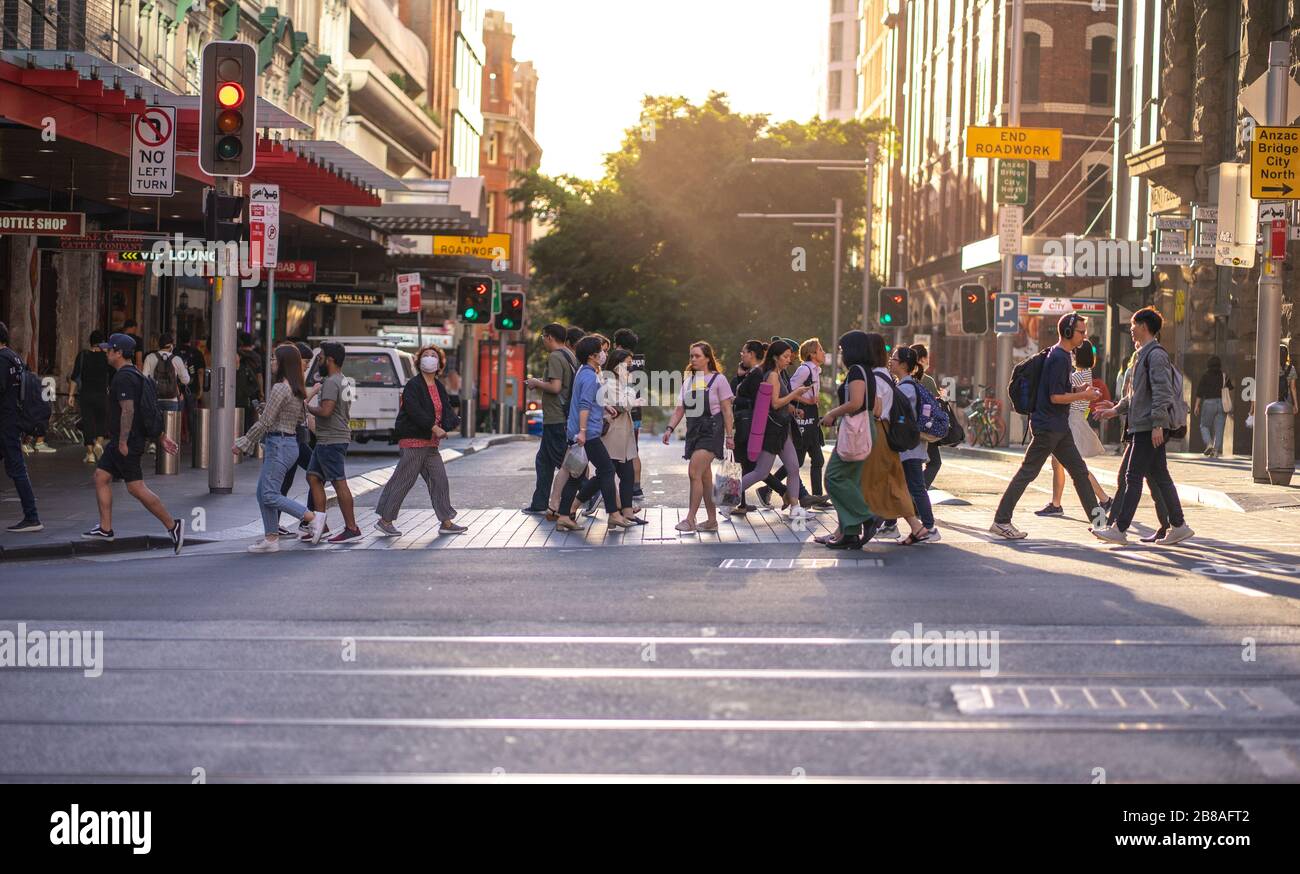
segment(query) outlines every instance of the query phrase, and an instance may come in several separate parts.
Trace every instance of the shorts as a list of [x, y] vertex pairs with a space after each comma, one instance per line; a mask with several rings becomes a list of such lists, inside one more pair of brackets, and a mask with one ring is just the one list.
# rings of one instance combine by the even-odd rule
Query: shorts
[[345, 463], [346, 456], [350, 444], [346, 443], [330, 444], [323, 444], [318, 442], [313, 451], [307, 470], [308, 477], [314, 476], [327, 482], [334, 482], [346, 480]]
[[126, 456], [120, 455], [117, 442], [110, 442], [104, 449], [102, 456], [96, 465], [97, 469], [110, 473], [114, 481], [121, 481], [128, 483], [143, 481], [143, 476], [141, 462], [143, 454], [143, 446], [138, 450], [128, 444], [128, 452]]
[[689, 461], [697, 450], [703, 450], [712, 453], [715, 458], [721, 458], [724, 452], [725, 440], [723, 415], [718, 414], [687, 417], [687, 431], [683, 458]]

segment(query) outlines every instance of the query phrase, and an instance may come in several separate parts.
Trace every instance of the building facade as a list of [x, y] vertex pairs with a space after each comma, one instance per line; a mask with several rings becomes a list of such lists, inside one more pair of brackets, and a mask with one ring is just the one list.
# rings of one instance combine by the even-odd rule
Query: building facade
[[854, 119], [857, 105], [858, 78], [855, 72], [855, 65], [858, 55], [858, 0], [828, 0], [830, 13], [825, 45], [825, 75], [821, 77], [819, 111], [824, 118], [844, 121]]

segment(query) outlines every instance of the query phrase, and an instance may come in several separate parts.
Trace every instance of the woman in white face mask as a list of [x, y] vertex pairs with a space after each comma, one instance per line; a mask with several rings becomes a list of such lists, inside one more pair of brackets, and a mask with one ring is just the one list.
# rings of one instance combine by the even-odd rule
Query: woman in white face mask
[[440, 349], [426, 345], [416, 356], [420, 372], [406, 384], [392, 438], [400, 447], [399, 463], [381, 493], [376, 509], [379, 519], [374, 527], [381, 535], [396, 537], [402, 534], [394, 525], [404, 499], [418, 477], [425, 480], [434, 510], [441, 523], [439, 534], [462, 534], [467, 527], [455, 524], [456, 510], [451, 506], [448, 480], [439, 447], [440, 440], [459, 427], [459, 420], [445, 388], [437, 377], [445, 363]]

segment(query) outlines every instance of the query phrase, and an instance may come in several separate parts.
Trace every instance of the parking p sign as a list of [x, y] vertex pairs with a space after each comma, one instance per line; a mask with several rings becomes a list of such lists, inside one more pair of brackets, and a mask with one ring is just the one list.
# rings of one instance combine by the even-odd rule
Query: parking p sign
[[994, 315], [994, 326], [996, 334], [1013, 334], [1019, 332], [1019, 294], [1014, 292], [998, 293], [995, 298]]

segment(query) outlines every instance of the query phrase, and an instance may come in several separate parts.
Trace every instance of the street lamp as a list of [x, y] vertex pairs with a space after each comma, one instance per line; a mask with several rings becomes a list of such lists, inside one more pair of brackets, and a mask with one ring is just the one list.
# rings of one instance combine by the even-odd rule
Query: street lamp
[[834, 251], [834, 270], [832, 286], [832, 338], [830, 344], [824, 344], [829, 358], [831, 374], [836, 374], [836, 353], [838, 349], [839, 331], [839, 319], [838, 306], [840, 291], [842, 224], [843, 209], [841, 198], [834, 198], [835, 212], [826, 214], [791, 214], [739, 213], [736, 217], [743, 219], [788, 220], [800, 226], [832, 226], [835, 232]]
[[864, 160], [850, 159], [799, 159], [777, 158], [751, 158], [751, 164], [809, 165], [815, 166], [818, 171], [863, 172], [867, 173], [864, 222], [864, 250], [862, 300], [862, 324], [864, 332], [869, 326], [870, 272], [872, 243], [871, 236], [871, 227], [873, 215], [873, 206], [872, 197], [874, 185], [874, 174], [877, 156], [877, 144], [871, 141], [868, 145], [868, 155]]

